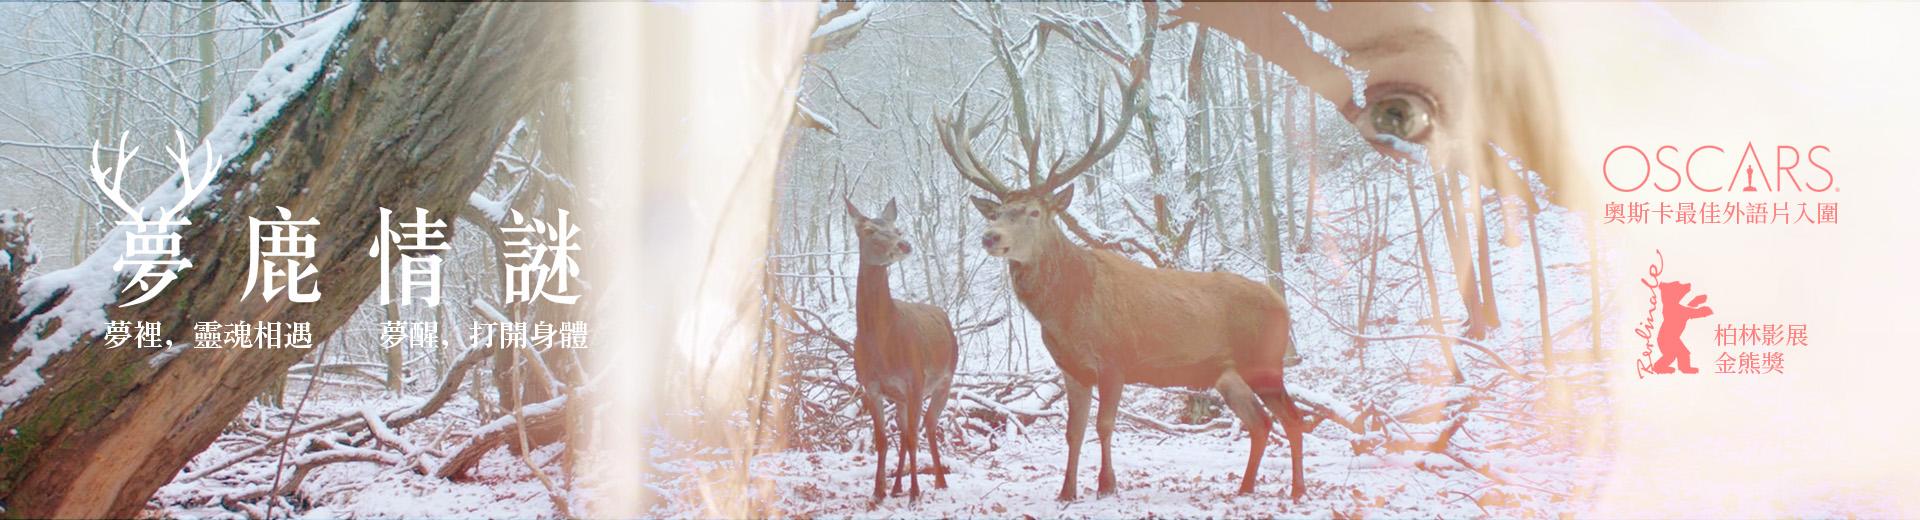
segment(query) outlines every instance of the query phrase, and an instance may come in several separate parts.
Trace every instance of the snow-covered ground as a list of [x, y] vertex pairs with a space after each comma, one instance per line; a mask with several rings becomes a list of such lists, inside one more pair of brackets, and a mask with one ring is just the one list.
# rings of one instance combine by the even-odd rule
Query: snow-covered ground
[[[1424, 288], [1406, 238], [1381, 254], [1378, 292], [1367, 335], [1387, 337], [1360, 345], [1350, 336], [1355, 288], [1365, 266], [1329, 245], [1290, 258], [1294, 328], [1303, 362], [1287, 372], [1293, 395], [1340, 420], [1320, 420], [1305, 438], [1306, 499], [1289, 502], [1290, 461], [1284, 438], [1276, 434], [1265, 455], [1254, 495], [1236, 495], [1248, 448], [1246, 434], [1209, 392], [1128, 387], [1112, 447], [1120, 494], [1102, 499], [1094, 494], [1100, 462], [1097, 434], [1087, 434], [1076, 503], [1057, 502], [1066, 455], [1061, 388], [1043, 348], [1009, 349], [1015, 339], [1039, 337], [1022, 309], [998, 307], [991, 299], [963, 312], [962, 325], [1011, 310], [1005, 323], [970, 330], [962, 337], [964, 359], [944, 424], [950, 488], [934, 490], [931, 475], [923, 475], [920, 501], [895, 496], [875, 505], [870, 496], [874, 462], [865, 412], [839, 403], [845, 392], [812, 382], [795, 386], [810, 398], [785, 433], [761, 438], [746, 468], [735, 466], [742, 447], [654, 431], [648, 460], [631, 462], [649, 470], [654, 517], [700, 517], [763, 514], [786, 516], [957, 517], [1029, 515], [1043, 517], [1243, 516], [1321, 517], [1557, 517], [1585, 513], [1609, 470], [1607, 374], [1617, 361], [1591, 348], [1585, 322], [1589, 306], [1587, 252], [1575, 216], [1551, 207], [1539, 221], [1557, 363], [1551, 372], [1541, 363], [1534, 262], [1529, 244], [1495, 245], [1492, 259], [1503, 322], [1472, 347], [1454, 347], [1465, 381], [1451, 382], [1438, 340], [1426, 336]], [[421, 453], [403, 462], [344, 462], [317, 467], [290, 500], [276, 504], [275, 516], [544, 518], [559, 516], [547, 489], [520, 458], [500, 448], [486, 455], [467, 480], [448, 480], [431, 474], [483, 424], [473, 399], [463, 390], [439, 413], [395, 430]], [[200, 475], [282, 430], [293, 412], [256, 405], [152, 500], [151, 514], [172, 517], [244, 517], [264, 514], [265, 500], [230, 500], [272, 482], [279, 451]], [[302, 425], [368, 409], [376, 413], [413, 406], [423, 396], [393, 397], [381, 390], [331, 384], [321, 387], [303, 409]], [[585, 504], [592, 484], [565, 471], [563, 447], [538, 448], [530, 458], [565, 487], [571, 504]], [[823, 307], [821, 320], [842, 337], [854, 336], [851, 312]], [[801, 372], [801, 381], [851, 380], [843, 364]], [[1429, 235], [1442, 283], [1451, 279], [1442, 238]], [[659, 424], [707, 422], [688, 410], [663, 410]], [[1258, 266], [1230, 255], [1217, 260], [1217, 267], [1245, 272]], [[1463, 316], [1459, 297], [1442, 292], [1443, 316]], [[287, 392], [288, 409], [298, 405], [305, 387], [296, 382]], [[723, 426], [746, 432], [753, 425], [742, 413]], [[744, 488], [752, 498], [742, 510], [736, 492]], [[743, 474], [747, 484], [715, 484]], [[1009, 362], [1017, 352], [1031, 362]]]
[[[1020, 432], [948, 443], [944, 453], [950, 488], [933, 490], [930, 475], [922, 475], [923, 496], [917, 503], [900, 496], [873, 505], [871, 487], [875, 460], [870, 448], [778, 451], [755, 457], [749, 469], [768, 511], [779, 516], [962, 517], [1029, 515], [1040, 517], [1257, 516], [1306, 517], [1553, 517], [1583, 510], [1606, 468], [1605, 458], [1544, 440], [1506, 448], [1488, 447], [1526, 434], [1522, 429], [1478, 416], [1468, 422], [1456, 445], [1468, 446], [1507, 482], [1497, 483], [1446, 456], [1423, 451], [1355, 453], [1356, 436], [1334, 424], [1323, 423], [1306, 437], [1306, 498], [1297, 504], [1287, 500], [1290, 458], [1279, 435], [1266, 452], [1254, 495], [1236, 495], [1248, 448], [1247, 435], [1237, 427], [1176, 435], [1120, 421], [1112, 448], [1120, 493], [1107, 499], [1094, 497], [1099, 462], [1097, 437], [1089, 432], [1078, 483], [1081, 499], [1072, 503], [1057, 502], [1067, 452], [1061, 419], [1044, 417]], [[734, 469], [709, 447], [670, 441], [657, 445], [654, 463], [668, 497], [654, 513], [669, 517], [708, 517], [705, 476]], [[1135, 388], [1128, 409], [1171, 405], [1168, 393]], [[1588, 396], [1588, 406], [1603, 402], [1604, 397]]]
[[[1283, 436], [1268, 446], [1254, 495], [1236, 495], [1248, 448], [1247, 435], [1229, 415], [1176, 425], [1190, 393], [1129, 386], [1121, 410], [1164, 422], [1159, 425], [1122, 418], [1116, 427], [1113, 454], [1120, 490], [1115, 497], [1095, 497], [1099, 464], [1097, 435], [1089, 428], [1079, 476], [1079, 501], [1057, 502], [1065, 463], [1064, 406], [1044, 352], [1035, 352], [1036, 387], [1000, 404], [1034, 417], [1028, 423], [980, 421], [977, 403], [956, 397], [944, 419], [950, 441], [942, 445], [951, 487], [933, 490], [931, 476], [923, 475], [920, 501], [895, 496], [875, 505], [870, 497], [875, 458], [865, 426], [839, 431], [844, 439], [798, 438], [763, 446], [747, 467], [757, 511], [779, 516], [958, 517], [1030, 515], [1036, 517], [1446, 517], [1560, 517], [1588, 512], [1609, 467], [1607, 374], [1616, 361], [1591, 349], [1585, 325], [1588, 295], [1583, 238], [1568, 232], [1578, 220], [1556, 208], [1541, 218], [1544, 254], [1558, 355], [1553, 373], [1542, 370], [1530, 247], [1497, 247], [1493, 259], [1505, 323], [1480, 342], [1523, 375], [1502, 370], [1487, 353], [1461, 346], [1455, 349], [1467, 382], [1451, 383], [1436, 341], [1429, 339], [1371, 341], [1362, 351], [1305, 300], [1348, 291], [1330, 283], [1292, 298], [1303, 363], [1287, 374], [1296, 397], [1326, 405], [1348, 418], [1369, 407], [1403, 419], [1362, 435], [1330, 421], [1322, 422], [1305, 438], [1306, 499], [1289, 502], [1290, 462]], [[731, 513], [714, 476], [737, 473], [732, 449], [692, 440], [664, 438], [657, 442], [651, 463], [664, 496], [654, 513], [664, 517], [702, 517]], [[1395, 304], [1422, 298], [1410, 267], [1382, 262], [1381, 321], [1374, 336], [1425, 332], [1414, 320], [1424, 303]], [[1431, 441], [1454, 418], [1465, 416], [1443, 451], [1393, 446], [1396, 440]], [[987, 369], [969, 373], [964, 362], [958, 391], [980, 394], [979, 385], [1014, 377]], [[990, 327], [963, 341], [963, 350], [990, 348], [1020, 334]], [[1311, 272], [1336, 273], [1356, 268], [1306, 254]], [[843, 418], [864, 426], [868, 418], [856, 409], [838, 411], [842, 417], [800, 417], [798, 424]], [[856, 331], [831, 311], [826, 319], [847, 338]], [[1458, 296], [1444, 296], [1450, 315], [1461, 315]], [[1476, 406], [1457, 414], [1464, 396], [1476, 396]]]
[[[1385, 212], [1377, 267], [1361, 250], [1368, 233], [1361, 207], [1329, 208], [1322, 233], [1287, 261], [1288, 296], [1301, 363], [1286, 374], [1293, 395], [1345, 420], [1318, 422], [1305, 440], [1306, 498], [1297, 504], [1285, 499], [1290, 479], [1289, 451], [1278, 434], [1263, 458], [1256, 494], [1236, 495], [1248, 448], [1246, 434], [1221, 405], [1194, 413], [1191, 396], [1213, 393], [1128, 387], [1112, 450], [1120, 491], [1115, 497], [1094, 497], [1099, 467], [1098, 437], [1089, 430], [1079, 475], [1079, 502], [1057, 502], [1065, 464], [1064, 405], [1051, 360], [1038, 344], [1039, 331], [1018, 305], [988, 297], [951, 310], [961, 326], [1005, 313], [1000, 324], [962, 332], [962, 355], [954, 398], [941, 422], [950, 433], [942, 453], [952, 472], [948, 489], [937, 490], [923, 477], [923, 499], [870, 500], [875, 462], [865, 412], [832, 399], [836, 390], [811, 384], [788, 437], [758, 446], [748, 464], [746, 485], [720, 483], [716, 475], [743, 475], [735, 465], [742, 448], [689, 439], [661, 438], [650, 461], [663, 497], [654, 514], [666, 517], [700, 517], [748, 512], [781, 516], [962, 517], [1026, 515], [1041, 517], [1252, 516], [1316, 517], [1558, 517], [1589, 512], [1609, 469], [1608, 375], [1616, 364], [1609, 345], [1592, 345], [1589, 241], [1578, 215], [1549, 204], [1538, 216], [1540, 259], [1537, 264], [1525, 221], [1507, 224], [1491, 190], [1484, 191], [1489, 230], [1515, 230], [1518, 241], [1492, 237], [1491, 272], [1502, 321], [1478, 341], [1453, 347], [1465, 381], [1454, 383], [1426, 316], [1446, 316], [1447, 335], [1459, 335], [1466, 311], [1456, 290], [1446, 237], [1433, 219], [1424, 230], [1441, 308], [1432, 310], [1415, 246], [1413, 215], [1401, 199]], [[1355, 190], [1368, 184], [1385, 193], [1403, 193], [1399, 179], [1360, 176], [1322, 186], [1327, 201], [1367, 200]], [[1199, 262], [1200, 269], [1229, 270], [1258, 279], [1263, 263], [1227, 244]], [[820, 324], [844, 339], [856, 336], [850, 304], [811, 301]], [[977, 269], [975, 292], [1005, 291], [1004, 268], [991, 261]], [[1543, 361], [1539, 309], [1546, 304], [1555, 353], [1551, 371]], [[1375, 280], [1365, 331], [1354, 331], [1365, 280]], [[802, 381], [852, 380], [841, 365], [803, 373]], [[910, 299], [926, 294], [909, 283], [895, 291]], [[751, 501], [728, 497], [740, 489], [750, 490]], [[1424, 180], [1416, 187], [1428, 198], [1434, 185]], [[1351, 425], [1372, 411], [1373, 424]], [[1381, 338], [1360, 344], [1354, 334]], [[911, 269], [896, 279], [919, 280]], [[800, 344], [797, 350], [835, 352]]]
[[[1514, 487], [1490, 486], [1485, 479], [1443, 458], [1422, 454], [1353, 456], [1347, 443], [1323, 434], [1308, 436], [1306, 458], [1307, 497], [1297, 504], [1286, 499], [1289, 474], [1286, 450], [1269, 447], [1254, 495], [1236, 495], [1247, 448], [1245, 433], [1227, 430], [1175, 436], [1120, 429], [1113, 450], [1119, 494], [1099, 499], [1093, 493], [1098, 469], [1097, 444], [1090, 434], [1079, 479], [1081, 499], [1071, 503], [1057, 502], [1066, 457], [1064, 436], [1053, 427], [1006, 439], [996, 449], [948, 451], [949, 489], [933, 489], [931, 479], [922, 476], [923, 496], [917, 503], [900, 496], [872, 506], [873, 453], [866, 451], [784, 451], [755, 458], [750, 473], [772, 485], [769, 508], [778, 514], [794, 516], [919, 517], [966, 517], [1028, 515], [1039, 517], [1251, 517], [1274, 516], [1325, 517], [1552, 517], [1582, 505], [1547, 493], [1525, 493]], [[1513, 456], [1495, 467], [1545, 488], [1570, 489], [1590, 480], [1601, 467], [1600, 460], [1565, 454]], [[665, 517], [705, 517], [694, 478], [669, 478], [670, 489], [685, 493], [656, 512]], [[662, 463], [662, 472], [697, 471], [715, 463], [685, 458]]]
[[[272, 517], [329, 518], [551, 518], [557, 516], [547, 490], [520, 459], [505, 449], [495, 449], [483, 457], [465, 480], [451, 480], [417, 472], [412, 467], [366, 462], [344, 462], [316, 467], [303, 481], [294, 499], [276, 504]], [[160, 517], [243, 518], [265, 513], [267, 502], [260, 500], [226, 502], [223, 498], [254, 491], [272, 480], [279, 453], [278, 448], [194, 480], [188, 477], [256, 445], [260, 435], [280, 435], [300, 398], [303, 386], [295, 383], [288, 390], [286, 411], [252, 404], [239, 422], [205, 451], [195, 457], [172, 483], [162, 487], [149, 502], [149, 514]], [[396, 433], [425, 450], [424, 467], [437, 468], [438, 462], [466, 442], [460, 433], [479, 427], [473, 402], [464, 392], [456, 396], [440, 412], [400, 429]], [[322, 385], [302, 411], [302, 425], [364, 409], [378, 411], [401, 409], [417, 404], [423, 396], [394, 398], [381, 391]], [[549, 475], [560, 476], [565, 446], [555, 444], [533, 450], [531, 457]], [[297, 446], [286, 455], [290, 462], [301, 455]], [[280, 478], [289, 478], [293, 472], [289, 468]], [[259, 428], [259, 435], [246, 433]]]

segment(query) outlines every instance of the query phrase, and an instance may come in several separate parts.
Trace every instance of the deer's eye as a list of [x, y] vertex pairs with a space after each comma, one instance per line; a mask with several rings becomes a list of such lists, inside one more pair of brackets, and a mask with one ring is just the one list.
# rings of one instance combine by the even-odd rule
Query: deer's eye
[[1031, 209], [1033, 210], [1028, 210], [1027, 215], [1030, 218], [1037, 218], [1040, 214], [1037, 209]]

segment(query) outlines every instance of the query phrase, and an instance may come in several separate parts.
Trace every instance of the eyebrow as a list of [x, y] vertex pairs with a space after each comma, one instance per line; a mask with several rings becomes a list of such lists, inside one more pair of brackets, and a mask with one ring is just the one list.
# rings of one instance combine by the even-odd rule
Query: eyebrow
[[1345, 49], [1349, 57], [1362, 58], [1371, 58], [1429, 50], [1445, 55], [1458, 63], [1463, 62], [1455, 46], [1437, 33], [1426, 27], [1416, 25], [1396, 29], [1368, 39]]

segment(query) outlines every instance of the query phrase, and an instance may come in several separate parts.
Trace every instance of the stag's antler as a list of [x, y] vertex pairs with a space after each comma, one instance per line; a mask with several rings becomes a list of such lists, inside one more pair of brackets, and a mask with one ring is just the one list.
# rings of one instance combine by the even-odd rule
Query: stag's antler
[[[1014, 58], [1004, 33], [998, 25], [988, 28], [969, 18], [979, 29], [993, 40], [994, 54], [1009, 83], [1011, 111], [1026, 158], [1029, 190], [1049, 193], [1066, 185], [1113, 152], [1125, 138], [1144, 103], [1138, 97], [1148, 75], [1148, 59], [1153, 49], [1153, 30], [1146, 31], [1139, 50], [1123, 61], [1128, 78], [1115, 71], [1115, 81], [1122, 89], [1119, 122], [1109, 133], [1106, 113], [1096, 108], [1095, 127], [1082, 153], [1070, 162], [1064, 149], [1049, 165], [1044, 178], [1039, 175], [1042, 150], [1039, 133], [1033, 130], [1032, 115], [1025, 98], [1026, 90], [1018, 71], [1022, 67]], [[954, 116], [936, 119], [934, 125], [944, 147], [960, 175], [973, 184], [1003, 199], [1014, 190], [998, 180], [972, 150], [971, 141], [994, 116], [989, 116], [970, 129], [965, 124], [967, 95], [963, 93]], [[1045, 20], [1034, 27], [1038, 34], [1029, 37], [1034, 54], [1044, 51], [1046, 31], [1060, 31], [1068, 25], [1063, 22]], [[1157, 17], [1157, 7], [1149, 5], [1147, 9], [1147, 26], [1152, 27]], [[1095, 103], [1105, 99], [1104, 85]], [[1004, 16], [995, 16], [995, 21], [1004, 25]]]
[[964, 122], [967, 112], [967, 94], [964, 93], [953, 117], [943, 118], [936, 116], [935, 128], [942, 144], [956, 169], [964, 179], [999, 198], [1003, 198], [1013, 191], [992, 174], [984, 162], [973, 153], [971, 140], [983, 130], [990, 118], [983, 118], [980, 123], [968, 129]]
[[[1114, 128], [1111, 135], [1106, 134], [1106, 112], [1096, 109], [1095, 128], [1082, 155], [1076, 160], [1062, 169], [1060, 165], [1066, 158], [1064, 153], [1054, 160], [1044, 181], [1037, 189], [1049, 193], [1067, 184], [1114, 151], [1127, 135], [1133, 121], [1140, 111], [1139, 91], [1144, 83], [1144, 59], [1135, 61], [1131, 83], [1116, 76], [1116, 82], [1125, 85], [1121, 98], [1122, 108], [1119, 124]], [[1100, 98], [1104, 98], [1104, 87]]]

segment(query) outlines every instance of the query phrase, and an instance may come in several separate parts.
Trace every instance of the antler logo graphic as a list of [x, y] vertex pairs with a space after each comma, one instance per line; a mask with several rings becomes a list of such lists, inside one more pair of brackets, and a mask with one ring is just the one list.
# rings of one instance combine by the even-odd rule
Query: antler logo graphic
[[[133, 226], [125, 236], [126, 241], [121, 259], [115, 263], [115, 271], [124, 271], [128, 265], [139, 268], [121, 292], [126, 292], [138, 286], [143, 293], [138, 297], [119, 306], [126, 307], [149, 301], [178, 278], [177, 272], [192, 267], [191, 260], [181, 257], [180, 238], [174, 227], [192, 224], [182, 214], [209, 185], [219, 166], [209, 147], [198, 179], [192, 175], [192, 152], [182, 136], [177, 135], [178, 150], [168, 150], [177, 167], [179, 189], [171, 202], [165, 197], [153, 197], [138, 205], [129, 203], [123, 193], [123, 181], [127, 166], [138, 153], [138, 149], [126, 149], [126, 134], [122, 134], [113, 168], [102, 168], [100, 146], [96, 140], [93, 149], [91, 175], [95, 184], [108, 199], [128, 216], [117, 224]], [[149, 203], [158, 206], [158, 213], [148, 220], [146, 210]]]

